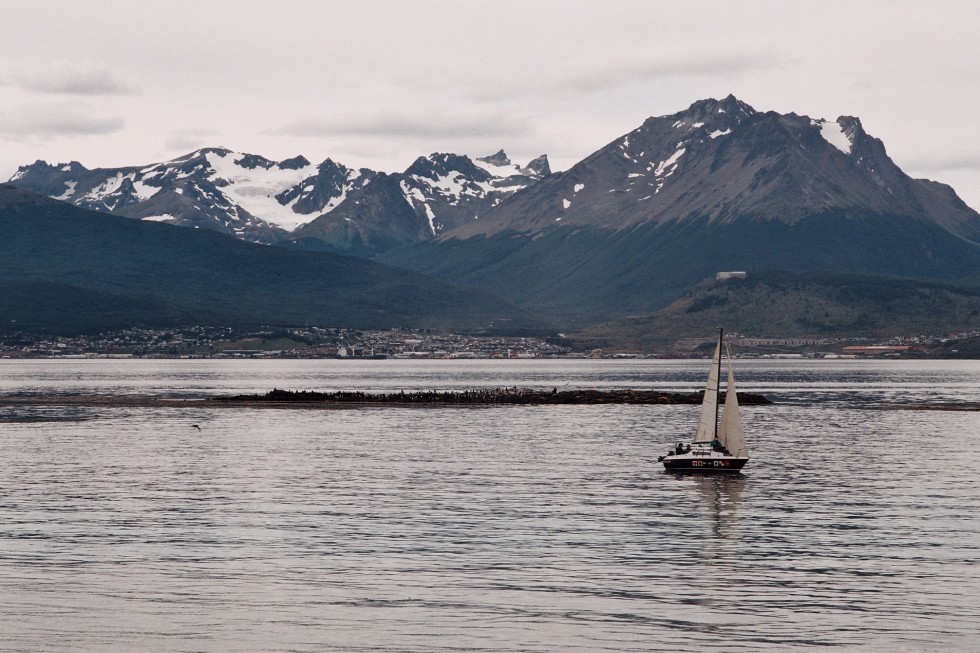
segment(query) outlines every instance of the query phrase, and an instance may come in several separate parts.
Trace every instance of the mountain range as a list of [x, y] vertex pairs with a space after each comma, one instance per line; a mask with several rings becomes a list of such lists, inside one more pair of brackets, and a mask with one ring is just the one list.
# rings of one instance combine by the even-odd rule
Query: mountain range
[[490, 213], [429, 241], [385, 252], [378, 260], [493, 291], [521, 305], [532, 306], [570, 328], [662, 308], [697, 283], [722, 271], [781, 270], [803, 272], [827, 270], [949, 280], [967, 277], [980, 269], [980, 216], [943, 184], [910, 178], [889, 159], [882, 143], [865, 132], [858, 118], [843, 116], [832, 122], [800, 115], [757, 111], [731, 96], [721, 100], [702, 100], [675, 114], [651, 118], [565, 171], [551, 175], [505, 200]]
[[52, 165], [41, 161], [20, 168], [9, 184], [103, 213], [218, 231], [246, 240], [289, 248], [347, 254], [418, 272], [491, 294], [566, 330], [662, 309], [704, 279], [724, 270], [852, 273], [938, 281], [980, 280], [980, 216], [944, 184], [908, 177], [888, 156], [883, 143], [867, 133], [858, 117], [846, 116], [828, 120], [757, 110], [732, 96], [698, 101], [683, 111], [650, 118], [563, 172], [552, 173], [545, 155], [519, 167], [502, 152], [481, 159], [442, 152], [419, 158], [402, 173], [350, 169], [329, 159], [315, 167], [301, 156], [279, 162], [211, 147], [165, 163], [124, 168], [88, 170], [76, 162]]
[[276, 162], [258, 155], [237, 153], [224, 148], [205, 148], [164, 163], [117, 168], [88, 169], [76, 161], [55, 165], [42, 161], [20, 167], [8, 184], [73, 204], [78, 207], [125, 217], [217, 231], [249, 241], [267, 244], [299, 244], [314, 249], [327, 249], [367, 255], [398, 245], [431, 239], [498, 205], [505, 198], [550, 173], [547, 157], [543, 155], [523, 167], [512, 163], [503, 151], [481, 158], [436, 153], [417, 159], [404, 173], [386, 174], [363, 168], [355, 170], [328, 158], [315, 167], [302, 155]]

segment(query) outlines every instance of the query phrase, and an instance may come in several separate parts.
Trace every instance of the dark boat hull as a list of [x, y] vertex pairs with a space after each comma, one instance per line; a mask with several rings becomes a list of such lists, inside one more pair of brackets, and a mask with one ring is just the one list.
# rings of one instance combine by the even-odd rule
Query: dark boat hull
[[680, 457], [676, 458], [664, 458], [662, 461], [667, 471], [680, 472], [731, 472], [739, 472], [749, 460], [748, 458], [688, 457]]

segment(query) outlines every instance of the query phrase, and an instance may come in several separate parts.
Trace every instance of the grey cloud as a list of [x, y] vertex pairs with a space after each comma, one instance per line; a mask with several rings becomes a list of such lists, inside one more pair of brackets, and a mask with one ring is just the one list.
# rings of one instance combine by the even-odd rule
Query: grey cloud
[[674, 60], [631, 64], [595, 70], [571, 77], [564, 84], [560, 81], [553, 85], [554, 88], [588, 92], [602, 91], [629, 84], [641, 83], [671, 77], [732, 77], [782, 66], [784, 62], [779, 58], [772, 55], [762, 54], [748, 55], [723, 55], [691, 58], [683, 57]]
[[42, 139], [64, 136], [104, 135], [120, 131], [125, 125], [125, 120], [118, 116], [100, 116], [88, 115], [84, 110], [77, 107], [48, 105], [37, 107], [21, 107], [16, 110], [0, 112], [0, 134], [15, 139], [23, 138]]
[[966, 171], [975, 171], [980, 172], [980, 154], [973, 152], [966, 152], [962, 153], [950, 153], [934, 157], [921, 157], [917, 159], [906, 161], [903, 166], [908, 170], [918, 173], [934, 174], [943, 172]]
[[753, 73], [769, 71], [794, 63], [792, 59], [770, 52], [759, 52], [735, 55], [725, 54], [694, 56], [661, 57], [656, 60], [639, 62], [624, 62], [572, 71], [564, 75], [559, 72], [546, 78], [524, 75], [518, 83], [509, 78], [496, 80], [486, 80], [469, 85], [469, 91], [472, 96], [481, 100], [506, 100], [516, 96], [533, 97], [563, 97], [603, 92], [626, 86], [674, 78], [694, 77], [699, 78], [734, 78]]
[[290, 122], [277, 129], [272, 133], [296, 136], [309, 136], [316, 137], [342, 135], [395, 138], [409, 137], [438, 138], [448, 137], [469, 139], [490, 137], [526, 135], [532, 131], [530, 123], [495, 114], [486, 116], [433, 113], [417, 115], [386, 113], [362, 116], [312, 118]]
[[108, 95], [134, 95], [139, 93], [139, 88], [119, 79], [105, 67], [88, 64], [77, 64], [59, 63], [43, 69], [11, 75], [7, 83], [13, 83], [23, 89], [37, 93], [93, 96]]

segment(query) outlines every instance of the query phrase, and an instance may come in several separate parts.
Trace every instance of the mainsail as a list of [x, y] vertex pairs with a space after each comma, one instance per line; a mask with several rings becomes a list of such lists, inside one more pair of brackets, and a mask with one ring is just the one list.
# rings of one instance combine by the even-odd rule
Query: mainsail
[[747, 457], [748, 453], [742, 425], [736, 391], [730, 351], [728, 351], [728, 376], [724, 408], [720, 423], [718, 419], [718, 405], [719, 397], [722, 338], [720, 334], [713, 358], [703, 399], [694, 443], [707, 443], [716, 440], [734, 457]]
[[734, 457], [748, 457], [748, 451], [744, 438], [744, 434], [739, 409], [730, 352], [728, 358], [728, 376], [723, 416], [719, 427], [718, 440]]
[[718, 391], [718, 386], [721, 350], [721, 341], [720, 337], [714, 353], [702, 404], [696, 434], [694, 438], [694, 443], [710, 442], [716, 438]]

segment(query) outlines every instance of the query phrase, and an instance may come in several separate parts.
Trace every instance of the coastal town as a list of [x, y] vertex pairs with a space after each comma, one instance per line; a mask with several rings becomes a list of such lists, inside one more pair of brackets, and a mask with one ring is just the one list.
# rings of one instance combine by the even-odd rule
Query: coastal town
[[131, 329], [101, 334], [40, 338], [19, 334], [0, 336], [0, 357], [17, 358], [87, 358], [346, 358], [350, 359], [495, 358], [540, 358], [570, 355], [570, 347], [531, 337], [496, 337], [433, 333], [415, 329], [374, 331], [337, 328], [318, 328], [237, 330], [231, 328], [198, 326], [184, 329], [165, 330], [153, 329]]
[[[704, 346], [710, 339], [679, 339], [671, 348], [660, 351], [608, 351], [596, 348], [576, 349], [575, 342], [564, 337], [514, 337], [439, 333], [416, 329], [366, 330], [312, 327], [289, 329], [274, 328], [247, 330], [218, 327], [195, 326], [181, 329], [152, 329], [138, 328], [92, 335], [38, 337], [19, 333], [0, 334], [0, 358], [266, 358], [395, 359], [528, 359], [551, 358], [700, 358], [711, 354]], [[730, 333], [729, 340], [739, 357], [748, 358], [977, 358], [980, 330], [963, 333], [898, 337], [881, 340], [862, 338], [832, 339], [810, 338], [768, 338]]]

